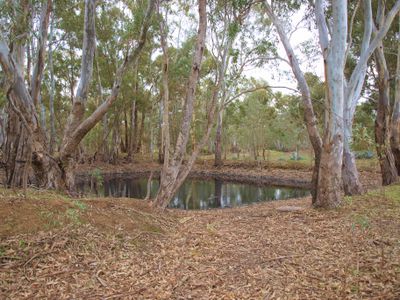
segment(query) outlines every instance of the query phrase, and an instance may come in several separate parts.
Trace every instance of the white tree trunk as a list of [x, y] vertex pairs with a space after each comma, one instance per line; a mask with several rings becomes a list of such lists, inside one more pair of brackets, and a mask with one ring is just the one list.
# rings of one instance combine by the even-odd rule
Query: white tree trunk
[[340, 206], [342, 199], [341, 193], [342, 179], [343, 138], [344, 134], [343, 129], [344, 87], [344, 76], [343, 72], [345, 65], [347, 30], [347, 1], [343, 0], [332, 0], [332, 34], [330, 42], [321, 0], [316, 1], [317, 22], [319, 33], [320, 43], [324, 58], [327, 95], [325, 103], [325, 121], [323, 142], [316, 195], [314, 206], [327, 208]]

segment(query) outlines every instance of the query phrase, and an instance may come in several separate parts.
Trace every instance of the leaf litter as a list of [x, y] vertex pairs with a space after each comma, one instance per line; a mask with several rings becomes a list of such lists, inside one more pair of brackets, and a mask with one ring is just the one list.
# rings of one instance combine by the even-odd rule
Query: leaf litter
[[[127, 199], [82, 199], [88, 208], [80, 214], [80, 223], [65, 222], [60, 226], [28, 233], [20, 232], [8, 233], [0, 238], [0, 299], [28, 299], [35, 298], [58, 299], [400, 299], [400, 204], [379, 191], [373, 194], [354, 198], [339, 209], [328, 211], [312, 209], [310, 198], [257, 204], [246, 207], [203, 211], [187, 211], [169, 210], [162, 212], [152, 210], [142, 201]], [[17, 201], [2, 200], [2, 207], [25, 205], [31, 201], [38, 209], [47, 204], [43, 201], [26, 199]], [[281, 206], [296, 206], [304, 209], [284, 212], [276, 210]], [[394, 186], [395, 192], [400, 190], [400, 186]]]

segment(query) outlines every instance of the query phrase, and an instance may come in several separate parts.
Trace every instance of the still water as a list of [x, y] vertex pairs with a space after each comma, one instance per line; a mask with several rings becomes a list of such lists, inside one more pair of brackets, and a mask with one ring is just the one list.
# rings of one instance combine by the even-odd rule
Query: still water
[[[302, 197], [310, 195], [309, 191], [304, 189], [268, 186], [261, 186], [250, 184], [235, 183], [223, 181], [216, 179], [207, 180], [195, 179], [187, 179], [172, 200], [169, 207], [183, 209], [203, 209], [233, 207], [266, 201], [282, 200], [292, 198]], [[147, 178], [127, 177], [110, 177], [104, 179], [101, 184], [85, 181], [78, 182], [77, 187], [79, 191], [86, 194], [90, 193], [98, 196], [113, 197], [127, 197], [143, 199], [147, 193]], [[151, 183], [151, 198], [156, 195], [159, 185], [159, 179], [153, 179]]]

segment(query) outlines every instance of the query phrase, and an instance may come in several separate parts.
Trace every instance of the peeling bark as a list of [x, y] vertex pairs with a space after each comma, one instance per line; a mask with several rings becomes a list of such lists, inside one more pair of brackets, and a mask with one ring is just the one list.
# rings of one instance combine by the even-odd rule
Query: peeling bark
[[343, 0], [332, 1], [332, 27], [331, 39], [329, 42], [328, 31], [321, 0], [317, 0], [316, 4], [317, 24], [319, 31], [320, 44], [324, 59], [326, 83], [325, 120], [324, 133], [317, 188], [315, 202], [313, 203], [315, 207], [330, 208], [340, 206], [342, 199], [341, 193], [342, 181], [343, 138], [344, 132], [343, 116], [344, 100], [344, 71], [346, 50], [347, 28], [347, 1]]
[[[7, 78], [6, 85], [9, 113], [7, 129], [7, 141], [5, 146], [6, 180], [8, 186], [13, 187], [26, 187], [28, 180], [28, 174], [31, 173], [32, 166], [35, 177], [35, 183], [41, 186], [51, 187], [60, 185], [49, 174], [58, 173], [57, 165], [48, 157], [46, 149], [46, 137], [40, 126], [36, 113], [33, 99], [38, 99], [41, 81], [44, 67], [44, 63], [49, 17], [52, 7], [52, 1], [49, 0], [42, 5], [39, 34], [37, 56], [34, 71], [31, 80], [31, 92], [29, 92], [25, 84], [24, 77], [24, 67], [25, 41], [20, 41], [19, 45], [13, 45], [13, 53], [11, 53], [4, 41], [0, 40], [0, 61], [3, 71]], [[23, 23], [29, 23], [29, 4], [25, 1], [21, 1], [21, 11], [17, 12], [20, 26], [17, 33], [22, 36], [26, 33], [22, 32], [29, 29]], [[51, 169], [55, 169], [54, 173]]]

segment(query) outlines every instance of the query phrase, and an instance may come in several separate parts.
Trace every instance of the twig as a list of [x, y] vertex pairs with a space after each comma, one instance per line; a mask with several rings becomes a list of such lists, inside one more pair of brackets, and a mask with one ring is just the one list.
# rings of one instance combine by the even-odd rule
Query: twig
[[103, 280], [98, 276], [102, 273], [105, 273], [101, 270], [100, 270], [96, 273], [95, 277], [103, 287], [107, 287], [107, 285], [104, 280]]
[[34, 255], [23, 264], [22, 266], [25, 267], [32, 261], [37, 258], [41, 256], [47, 255], [52, 253], [55, 251], [50, 251], [48, 252], [38, 253]]

